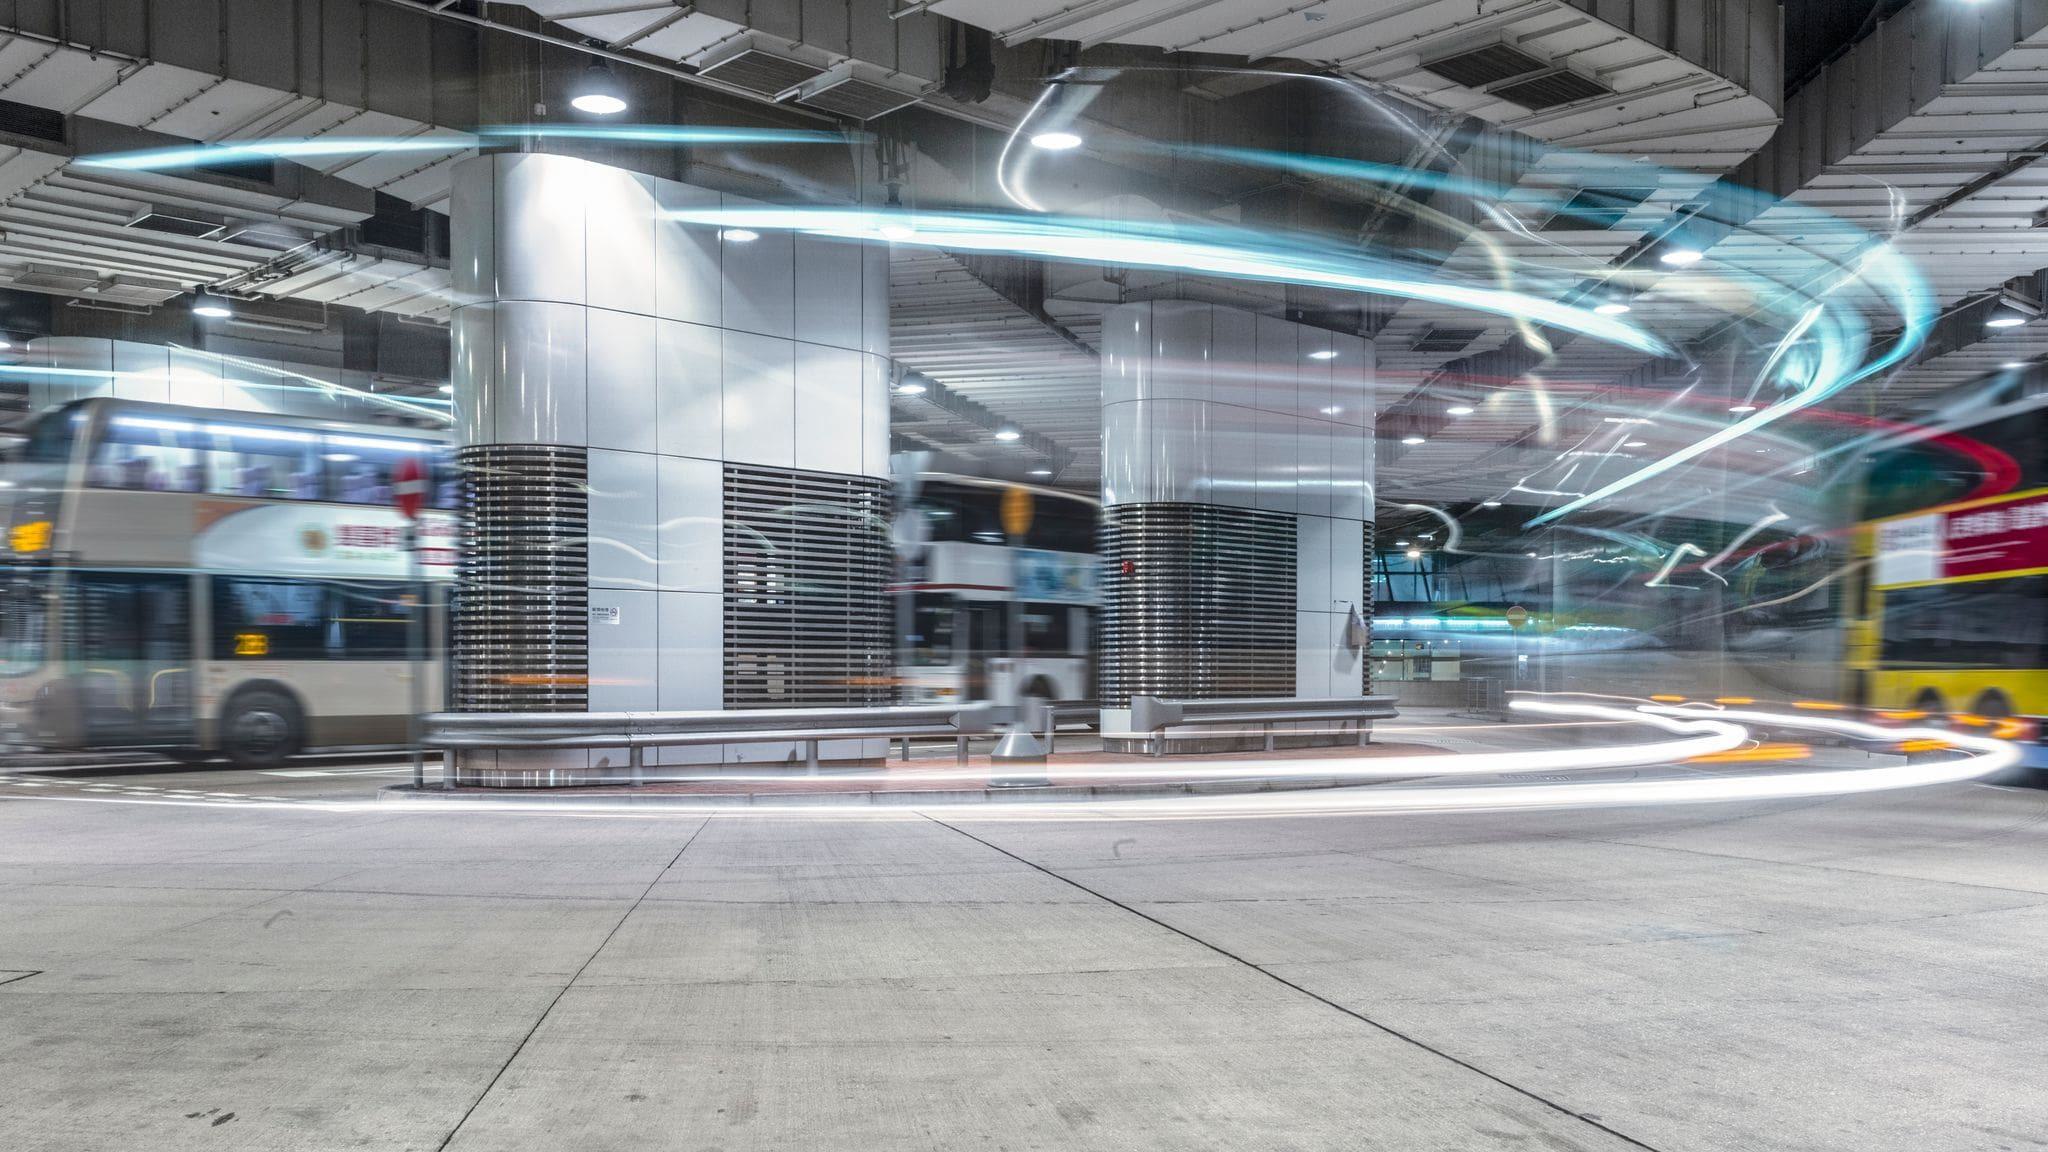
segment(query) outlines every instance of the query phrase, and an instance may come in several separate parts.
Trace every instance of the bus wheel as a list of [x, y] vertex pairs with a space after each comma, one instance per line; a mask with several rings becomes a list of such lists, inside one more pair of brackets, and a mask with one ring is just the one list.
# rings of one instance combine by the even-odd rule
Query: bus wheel
[[1948, 711], [1946, 703], [1936, 690], [1929, 688], [1921, 691], [1914, 699], [1912, 710], [1926, 713], [1926, 719], [1931, 722], [1940, 722], [1946, 720]]
[[298, 751], [303, 736], [299, 708], [286, 694], [271, 689], [255, 689], [236, 696], [222, 715], [220, 733], [221, 748], [236, 767], [246, 769], [269, 768], [282, 763]]

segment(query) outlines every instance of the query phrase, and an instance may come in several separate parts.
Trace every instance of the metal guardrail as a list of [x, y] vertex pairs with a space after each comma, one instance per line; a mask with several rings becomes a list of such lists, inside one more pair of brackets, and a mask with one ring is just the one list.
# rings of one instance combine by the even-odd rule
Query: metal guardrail
[[[820, 743], [827, 740], [880, 739], [943, 736], [955, 739], [957, 763], [966, 763], [968, 736], [994, 732], [993, 711], [985, 704], [852, 708], [756, 709], [720, 711], [567, 713], [437, 713], [423, 717], [424, 745], [442, 750], [447, 759], [460, 750], [531, 750], [627, 748], [630, 768], [638, 775], [646, 748], [690, 745], [795, 742], [806, 746], [806, 768], [817, 769]], [[455, 779], [451, 762], [443, 780]]]
[[1274, 724], [1285, 722], [1356, 722], [1360, 747], [1369, 740], [1368, 720], [1395, 718], [1398, 714], [1392, 696], [1374, 696], [1309, 699], [1269, 698], [1193, 700], [1171, 700], [1139, 695], [1132, 699], [1132, 729], [1151, 738], [1153, 755], [1164, 754], [1166, 728], [1194, 724], [1262, 724], [1267, 752], [1276, 748]]
[[1055, 747], [1057, 730], [1060, 724], [1082, 722], [1095, 723], [1101, 710], [1098, 702], [1091, 700], [1056, 701], [1038, 700], [1027, 700], [1018, 707], [1018, 719], [1031, 732], [1042, 737], [1047, 755], [1052, 754]]

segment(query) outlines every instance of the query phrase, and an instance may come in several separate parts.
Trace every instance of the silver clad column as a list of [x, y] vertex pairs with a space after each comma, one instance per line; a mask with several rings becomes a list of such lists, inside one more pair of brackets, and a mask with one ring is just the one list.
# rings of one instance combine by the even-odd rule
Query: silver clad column
[[[1162, 301], [1120, 306], [1106, 316], [1103, 331], [1103, 608], [1100, 694], [1103, 730], [1112, 750], [1135, 750], [1137, 743], [1110, 735], [1129, 731], [1130, 698], [1323, 697], [1365, 694], [1368, 647], [1348, 628], [1354, 610], [1369, 622], [1373, 460], [1372, 345], [1363, 339], [1209, 303]], [[1175, 745], [1190, 750], [1232, 746], [1227, 740], [1186, 740]]]
[[[799, 569], [805, 555], [864, 557], [887, 547], [874, 507], [887, 505], [887, 251], [766, 231], [750, 239], [671, 220], [667, 213], [722, 204], [719, 193], [575, 159], [538, 153], [479, 156], [458, 166], [452, 200], [454, 394], [459, 456], [466, 468], [467, 545], [454, 629], [459, 708], [467, 710], [680, 710], [859, 702], [886, 682], [888, 644], [883, 571], [855, 562], [830, 586]], [[532, 786], [624, 779], [624, 751], [470, 754], [457, 765], [459, 782]], [[649, 751], [649, 770], [670, 764], [789, 758], [798, 749], [748, 745]], [[855, 740], [824, 748], [827, 758], [880, 754]], [[779, 506], [761, 493], [792, 493]]]

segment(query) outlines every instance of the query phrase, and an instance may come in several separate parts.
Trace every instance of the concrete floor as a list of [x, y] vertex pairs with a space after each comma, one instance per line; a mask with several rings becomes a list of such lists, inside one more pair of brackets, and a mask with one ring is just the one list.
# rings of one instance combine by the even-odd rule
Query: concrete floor
[[[0, 1149], [718, 1149], [1843, 1149], [2024, 1149], [2048, 1146], [2048, 793], [1972, 785], [1844, 800], [1663, 811], [1221, 821], [939, 824], [926, 819], [645, 818], [238, 809], [230, 796], [364, 793], [362, 777], [256, 778], [221, 772], [0, 789], [0, 981], [0, 1026]], [[129, 804], [165, 787], [221, 790], [218, 807]]]

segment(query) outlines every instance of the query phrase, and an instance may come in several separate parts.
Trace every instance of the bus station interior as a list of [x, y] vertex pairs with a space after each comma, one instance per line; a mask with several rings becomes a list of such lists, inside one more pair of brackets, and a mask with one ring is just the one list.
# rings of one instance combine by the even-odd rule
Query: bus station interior
[[2048, 0], [53, 0], [0, 8], [0, 1149], [1011, 1148], [2018, 1149], [2048, 1143], [2048, 975]]

